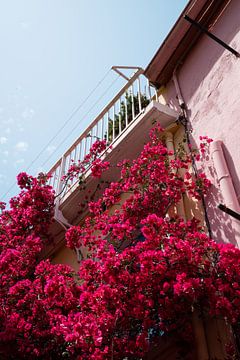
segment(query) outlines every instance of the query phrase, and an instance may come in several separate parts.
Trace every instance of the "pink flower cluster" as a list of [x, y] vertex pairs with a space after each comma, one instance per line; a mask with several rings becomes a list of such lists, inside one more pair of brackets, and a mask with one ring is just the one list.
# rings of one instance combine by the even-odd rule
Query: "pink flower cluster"
[[78, 178], [83, 183], [85, 172], [91, 167], [91, 172], [93, 177], [101, 177], [102, 172], [109, 168], [109, 164], [107, 161], [103, 161], [100, 157], [104, 151], [107, 147], [106, 140], [96, 140], [91, 147], [88, 154], [84, 158], [82, 161], [80, 160], [76, 163], [73, 161], [66, 174], [61, 178], [67, 183], [70, 179], [70, 181]]
[[[132, 162], [124, 161], [120, 164], [121, 178], [107, 188], [100, 199], [89, 203], [89, 214], [81, 225], [72, 227], [66, 232], [66, 243], [72, 248], [84, 246], [89, 254], [80, 264], [79, 272], [75, 274], [69, 266], [51, 264], [49, 260], [40, 261], [45, 242], [51, 241], [48, 232], [54, 210], [54, 193], [42, 176], [36, 179], [23, 173], [18, 178], [22, 192], [10, 201], [10, 211], [3, 208], [0, 217], [0, 271], [0, 355], [2, 359], [52, 359], [105, 360], [140, 359], [146, 354], [152, 342], [162, 335], [174, 335], [183, 344], [193, 341], [192, 325], [192, 312], [197, 309], [207, 316], [222, 316], [232, 325], [240, 322], [240, 251], [231, 245], [217, 244], [208, 238], [195, 218], [186, 222], [171, 210], [178, 204], [183, 194], [197, 198], [209, 189], [209, 182], [202, 172], [196, 180], [189, 169], [192, 163], [189, 155], [172, 157], [162, 140], [161, 128], [155, 127], [150, 134], [150, 142], [146, 144], [138, 158]], [[106, 146], [102, 143], [95, 143], [86, 161], [93, 165], [93, 175], [97, 176], [108, 167], [100, 162], [98, 155]], [[123, 192], [128, 193], [127, 199], [113, 212], [112, 205], [118, 204]], [[69, 174], [76, 174], [81, 169], [74, 164]]]
[[209, 146], [212, 141], [213, 143], [213, 139], [212, 139], [207, 136], [199, 136], [200, 143], [199, 146], [199, 151], [196, 151], [195, 156], [196, 160], [198, 161], [203, 160], [205, 156], [208, 152]]

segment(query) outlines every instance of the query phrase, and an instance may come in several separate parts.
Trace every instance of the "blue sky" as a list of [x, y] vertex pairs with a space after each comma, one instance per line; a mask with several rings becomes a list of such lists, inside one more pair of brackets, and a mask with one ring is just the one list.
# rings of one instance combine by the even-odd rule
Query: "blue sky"
[[[186, 4], [187, 0], [130, 0], [101, 0], [0, 0], [0, 44], [1, 48], [0, 69], [0, 199], [5, 201], [18, 192], [15, 182], [16, 175], [21, 171], [27, 171], [34, 175], [39, 171], [47, 171], [93, 119], [99, 111], [123, 85], [124, 81], [113, 72], [108, 72], [112, 65], [129, 65], [146, 67], [154, 54], [166, 36]], [[105, 74], [107, 75], [102, 83], [67, 124], [60, 133], [59, 130], [73, 112], [83, 101]], [[85, 116], [92, 104], [110, 85], [115, 78], [117, 80], [99, 104], [93, 109], [89, 115]]]

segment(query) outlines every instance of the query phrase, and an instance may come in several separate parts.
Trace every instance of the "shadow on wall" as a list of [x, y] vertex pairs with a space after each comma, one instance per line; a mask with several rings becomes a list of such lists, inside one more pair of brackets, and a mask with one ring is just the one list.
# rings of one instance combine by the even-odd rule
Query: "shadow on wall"
[[[224, 85], [226, 85], [226, 93], [234, 89], [228, 89], [228, 77], [233, 78], [234, 74], [236, 75], [240, 64], [238, 59], [224, 48], [205, 35], [202, 36], [196, 45], [188, 55], [183, 65], [179, 70], [179, 81], [185, 101], [192, 110], [188, 112], [188, 116], [196, 133], [201, 135], [206, 131], [205, 127], [222, 138], [226, 136], [232, 156], [225, 145], [223, 147], [224, 155], [229, 168], [237, 195], [240, 195], [240, 184], [237, 172], [240, 170], [233, 165], [238, 163], [236, 153], [233, 153], [233, 142], [231, 145], [231, 134], [228, 139], [228, 126], [232, 126], [225, 122], [221, 130], [221, 123], [217, 124], [214, 120], [219, 116], [222, 121], [228, 114], [227, 106], [223, 104], [225, 91]], [[218, 242], [230, 242], [237, 246], [236, 238], [240, 239], [240, 227], [233, 218], [218, 209], [219, 202], [225, 204], [225, 199], [222, 198], [220, 190], [216, 181], [214, 186], [213, 184], [206, 199], [208, 213], [214, 239]], [[226, 8], [221, 16], [211, 30], [213, 34], [240, 52], [240, 36], [239, 38], [240, 26], [239, 18], [240, 10], [240, 0], [232, 0]], [[233, 109], [235, 122], [237, 118], [239, 99], [235, 89], [234, 101], [235, 99], [235, 106]], [[212, 177], [216, 180], [215, 171], [209, 167], [208, 170]], [[232, 131], [235, 143], [237, 140], [237, 135]], [[222, 81], [222, 86], [218, 88]], [[212, 121], [211, 125], [208, 124]]]
[[236, 229], [233, 228], [232, 223], [233, 220], [230, 216], [219, 209], [218, 208], [219, 203], [222, 202], [224, 205], [224, 199], [222, 199], [219, 188], [214, 185], [212, 185], [210, 189], [209, 194], [206, 199], [207, 211], [210, 222], [213, 238], [217, 242], [232, 243], [233, 245], [238, 246], [236, 238], [240, 236], [240, 232], [236, 233]]
[[238, 175], [231, 155], [224, 143], [223, 144], [222, 146], [225, 159], [230, 171], [233, 183], [234, 189], [235, 187], [236, 196], [238, 197], [238, 201], [239, 201], [240, 189], [240, 183]]
[[[179, 339], [178, 339], [177, 335], [176, 337], [161, 336], [155, 343], [152, 344], [151, 348], [148, 353], [143, 359], [144, 360], [175, 360], [185, 358], [184, 354], [189, 354], [190, 349], [189, 348], [189, 344], [184, 345], [184, 341]], [[197, 356], [195, 352], [195, 348], [192, 348], [191, 351], [192, 360], [198, 359], [197, 358]], [[183, 356], [180, 355], [182, 354]]]
[[[209, 211], [209, 216], [211, 220], [211, 224], [214, 237], [215, 240], [219, 242], [220, 241], [229, 242], [238, 247], [238, 244], [236, 239], [240, 239], [240, 222], [224, 212], [218, 208], [219, 203], [225, 204], [226, 199], [222, 198], [220, 188], [213, 185], [211, 188], [209, 196], [207, 199], [207, 204]], [[240, 188], [240, 184], [232, 158], [229, 152], [223, 143], [223, 151], [226, 162], [230, 171], [231, 168], [230, 174], [233, 180], [233, 184], [235, 189], [235, 193]], [[216, 175], [214, 169], [211, 168], [211, 174], [216, 180]]]
[[[231, 243], [236, 246], [238, 245], [236, 238], [240, 239], [240, 226], [240, 222], [234, 219], [229, 215], [224, 212], [218, 208], [219, 203], [225, 204], [225, 199], [223, 199], [220, 188], [217, 183], [217, 176], [212, 162], [210, 158], [206, 156], [206, 166], [208, 167], [202, 170], [206, 171], [210, 176], [210, 178], [213, 184], [212, 184], [206, 197], [205, 198], [208, 216], [210, 223], [213, 239], [217, 242]], [[235, 179], [237, 179], [236, 183], [234, 182], [235, 189], [240, 189], [240, 184], [232, 158], [226, 147], [227, 146], [223, 146], [223, 150], [226, 161], [228, 165], [231, 170], [231, 176]], [[198, 147], [191, 135], [191, 141], [193, 149]], [[238, 226], [233, 226], [233, 222], [237, 223]]]

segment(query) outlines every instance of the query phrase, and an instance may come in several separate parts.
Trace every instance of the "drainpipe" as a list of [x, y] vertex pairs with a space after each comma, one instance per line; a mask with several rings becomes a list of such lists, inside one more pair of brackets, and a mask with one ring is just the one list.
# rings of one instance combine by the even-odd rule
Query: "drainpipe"
[[[217, 176], [217, 179], [224, 203], [226, 206], [238, 213], [240, 212], [240, 208], [238, 200], [235, 191], [232, 180], [224, 155], [222, 147], [222, 140], [218, 140], [211, 143], [210, 148], [210, 152], [213, 162]], [[235, 235], [235, 239], [238, 247], [240, 248], [240, 222], [233, 218], [231, 218], [233, 234]], [[230, 238], [229, 241], [231, 243], [233, 242]]]
[[[193, 313], [193, 328], [195, 337], [197, 358], [201, 360], [209, 358], [209, 352], [206, 335], [204, 327], [204, 321], [200, 318], [198, 313], [196, 309]], [[187, 138], [188, 145], [190, 145], [190, 140], [188, 124], [188, 117], [186, 105], [181, 90], [178, 80], [177, 75], [177, 70], [179, 65], [177, 65], [173, 72], [172, 78], [173, 80], [177, 96], [180, 108], [182, 109], [182, 115], [185, 120], [183, 124]], [[205, 221], [209, 234], [210, 239], [211, 237], [211, 229], [206, 209], [205, 201], [202, 195], [202, 202], [204, 213]], [[195, 162], [192, 156], [192, 165], [195, 176], [197, 176], [197, 170]], [[191, 149], [189, 148], [189, 149], [191, 153]], [[183, 205], [184, 208], [184, 202]]]

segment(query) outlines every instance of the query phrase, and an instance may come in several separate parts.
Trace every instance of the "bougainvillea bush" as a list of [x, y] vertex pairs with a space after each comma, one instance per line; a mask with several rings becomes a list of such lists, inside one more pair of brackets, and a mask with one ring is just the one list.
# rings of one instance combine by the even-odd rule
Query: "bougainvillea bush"
[[[207, 317], [221, 317], [236, 327], [240, 318], [240, 251], [232, 245], [217, 244], [207, 236], [196, 218], [185, 221], [176, 215], [176, 207], [184, 194], [199, 201], [201, 195], [208, 191], [211, 183], [202, 172], [196, 180], [190, 171], [192, 158], [181, 150], [174, 155], [166, 148], [161, 130], [157, 125], [150, 133], [150, 140], [136, 160], [132, 162], [125, 160], [119, 164], [121, 175], [118, 181], [109, 185], [100, 198], [88, 203], [89, 211], [82, 226], [73, 226], [66, 232], [66, 244], [72, 249], [85, 247], [89, 255], [81, 262], [78, 275], [68, 266], [51, 264], [49, 260], [41, 260], [41, 252], [51, 239], [48, 232], [53, 216], [55, 194], [44, 176], [34, 178], [24, 173], [18, 175], [18, 184], [22, 190], [19, 195], [10, 201], [10, 210], [5, 210], [3, 205], [0, 220], [0, 268], [1, 274], [0, 283], [0, 359], [58, 359], [99, 360], [142, 359], [154, 342], [163, 337], [172, 336], [179, 339], [182, 344], [195, 342], [192, 327], [192, 315], [195, 311]], [[96, 158], [107, 146], [99, 140], [92, 149], [94, 165], [93, 176], [99, 177], [110, 165]], [[72, 164], [65, 181], [79, 175], [82, 185], [83, 179], [81, 164]], [[204, 136], [203, 154], [206, 150], [209, 139]]]

